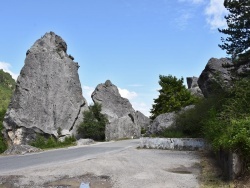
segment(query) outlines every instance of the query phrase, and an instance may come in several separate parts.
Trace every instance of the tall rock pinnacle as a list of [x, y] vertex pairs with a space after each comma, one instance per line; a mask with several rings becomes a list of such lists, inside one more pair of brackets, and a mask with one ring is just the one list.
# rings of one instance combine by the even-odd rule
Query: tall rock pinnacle
[[63, 135], [74, 133], [78, 124], [83, 120], [82, 113], [87, 107], [87, 101], [83, 98], [81, 86], [78, 74], [79, 64], [73, 61], [73, 57], [67, 54], [67, 45], [61, 37], [52, 32], [48, 32], [41, 39], [37, 40], [31, 48], [27, 51], [26, 55], [25, 64], [17, 80], [16, 89], [4, 119], [4, 134], [10, 144], [26, 144], [35, 139], [37, 133], [41, 134], [58, 136], [57, 131], [60, 127]]

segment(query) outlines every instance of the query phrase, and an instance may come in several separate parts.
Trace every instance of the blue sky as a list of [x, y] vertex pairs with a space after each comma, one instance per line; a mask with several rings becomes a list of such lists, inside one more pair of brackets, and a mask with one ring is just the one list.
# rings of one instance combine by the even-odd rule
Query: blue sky
[[24, 64], [26, 51], [31, 47], [33, 43], [47, 32], [53, 31], [64, 39], [68, 46], [68, 54], [71, 54], [80, 65], [79, 74], [83, 90], [84, 97], [91, 103], [90, 94], [99, 83], [104, 83], [108, 78], [118, 87], [122, 95], [130, 100], [135, 109], [148, 115], [153, 103], [153, 99], [157, 97], [159, 75], [171, 75], [185, 78], [189, 76], [199, 76], [208, 61], [211, 57], [222, 58], [227, 54], [218, 47], [222, 35], [216, 29], [225, 27], [225, 21], [223, 17], [226, 13], [223, 4], [223, 0], [72, 0], [27, 0], [23, 1], [17, 0], [0, 0], [0, 68], [11, 73], [16, 78]]

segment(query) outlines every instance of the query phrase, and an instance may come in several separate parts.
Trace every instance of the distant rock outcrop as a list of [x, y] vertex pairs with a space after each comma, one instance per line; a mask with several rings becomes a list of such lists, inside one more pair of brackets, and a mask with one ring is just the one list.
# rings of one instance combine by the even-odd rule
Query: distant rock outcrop
[[191, 93], [192, 94], [198, 97], [204, 97], [201, 90], [198, 85], [198, 78], [196, 77], [187, 77], [187, 81], [188, 89]]
[[198, 84], [204, 96], [207, 97], [210, 95], [214, 92], [222, 89], [223, 90], [229, 87], [231, 83], [232, 79], [232, 75], [231, 72], [232, 68], [227, 65], [232, 65], [231, 60], [230, 60], [226, 58], [217, 59], [215, 58], [211, 58], [208, 62], [205, 68], [202, 72], [198, 80]]
[[108, 79], [104, 84], [99, 84], [95, 90], [92, 94], [92, 98], [95, 103], [102, 104], [102, 109], [101, 113], [106, 115], [110, 123], [106, 125], [105, 135], [107, 140], [112, 140], [124, 138], [132, 138], [130, 137], [136, 138], [140, 137], [141, 132], [141, 128], [138, 122], [137, 118], [136, 113], [128, 99], [121, 97], [117, 87], [111, 83]]
[[149, 118], [139, 111], [136, 111], [136, 117], [138, 121], [138, 123], [142, 129], [145, 129], [143, 130], [148, 131], [151, 121]]
[[37, 133], [49, 136], [50, 135], [58, 136], [57, 132], [60, 127], [62, 135], [70, 135], [71, 133], [75, 133], [76, 127], [83, 119], [82, 112], [88, 108], [86, 100], [83, 98], [81, 86], [79, 79], [78, 72], [79, 64], [73, 61], [71, 56], [67, 54], [67, 45], [64, 40], [53, 32], [48, 32], [41, 39], [37, 40], [31, 48], [27, 51], [26, 55], [25, 64], [17, 80], [16, 89], [4, 119], [4, 134], [10, 145], [27, 144], [36, 138]]

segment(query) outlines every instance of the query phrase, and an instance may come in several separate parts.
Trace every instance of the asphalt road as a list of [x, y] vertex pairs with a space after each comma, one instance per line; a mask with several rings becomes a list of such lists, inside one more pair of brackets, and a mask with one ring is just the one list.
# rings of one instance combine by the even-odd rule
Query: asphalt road
[[73, 147], [61, 149], [52, 150], [29, 154], [22, 155], [8, 156], [0, 156], [0, 174], [8, 173], [14, 171], [26, 168], [39, 166], [42, 165], [47, 165], [61, 163], [65, 161], [73, 161], [78, 159], [87, 158], [93, 158], [96, 156], [109, 153], [122, 151], [132, 147], [136, 147], [139, 143], [138, 138], [133, 140], [127, 140], [112, 142], [108, 142], [100, 143], [92, 145], [77, 147]]

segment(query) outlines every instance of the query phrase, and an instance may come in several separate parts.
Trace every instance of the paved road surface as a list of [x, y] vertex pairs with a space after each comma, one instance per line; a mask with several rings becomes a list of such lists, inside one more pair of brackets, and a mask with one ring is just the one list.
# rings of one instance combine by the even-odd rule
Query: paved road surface
[[11, 156], [0, 156], [0, 174], [24, 168], [32, 167], [40, 165], [47, 165], [53, 163], [53, 164], [61, 162], [74, 160], [85, 157], [94, 157], [101, 154], [118, 151], [121, 151], [127, 148], [136, 147], [139, 143], [138, 138], [133, 140], [127, 140], [115, 142], [109, 142], [99, 143], [95, 145], [92, 145], [80, 147], [75, 147], [46, 151], [39, 153], [35, 153], [23, 155]]

